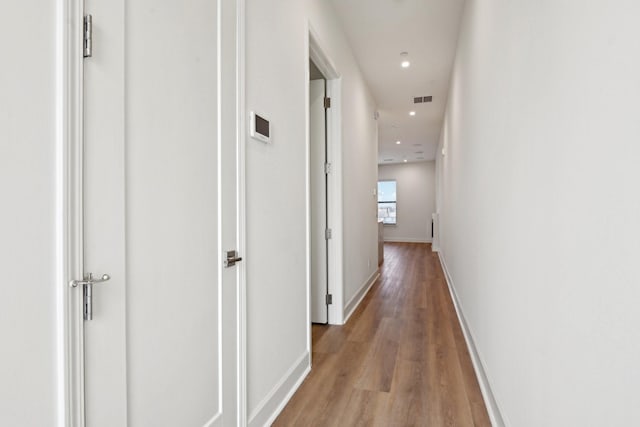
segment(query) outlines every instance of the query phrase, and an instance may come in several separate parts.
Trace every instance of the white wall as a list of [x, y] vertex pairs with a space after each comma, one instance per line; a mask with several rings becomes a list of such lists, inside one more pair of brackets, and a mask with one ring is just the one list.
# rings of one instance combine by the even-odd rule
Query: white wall
[[402, 164], [384, 165], [378, 165], [378, 180], [397, 180], [397, 225], [384, 225], [384, 241], [413, 242], [432, 242], [431, 229], [432, 215], [435, 211], [435, 161], [425, 161]]
[[640, 95], [640, 25], [640, 3], [635, 1], [585, 2], [570, 0], [547, 0], [528, 2], [467, 0], [441, 143], [446, 147], [447, 157], [439, 157], [440, 180], [441, 248], [464, 313], [505, 422], [513, 426], [627, 426], [640, 424], [640, 341], [638, 337], [640, 289], [640, 167], [640, 121], [637, 114]]
[[[343, 125], [344, 203], [344, 258], [350, 261], [344, 265], [345, 301], [376, 271], [376, 207], [372, 192], [376, 185], [377, 130], [373, 116], [375, 105], [336, 20], [330, 4], [322, 0], [249, 0], [246, 5], [247, 51], [246, 62], [247, 107], [264, 113], [273, 123], [273, 144], [267, 146], [247, 140], [247, 209], [248, 351], [248, 409], [251, 414], [263, 403], [268, 409], [269, 398], [308, 350], [307, 285], [307, 232], [306, 189], [307, 157], [305, 116], [308, 54], [306, 46], [309, 20], [341, 75], [344, 119]], [[0, 69], [0, 90], [3, 106], [0, 116], [0, 183], [4, 206], [0, 211], [0, 254], [3, 292], [0, 301], [0, 335], [3, 341], [0, 369], [0, 425], [54, 425], [56, 414], [56, 350], [55, 329], [56, 212], [55, 45], [56, 2], [31, 3], [12, 1], [0, 18], [2, 33], [0, 44], [7, 60]], [[25, 33], [25, 22], [31, 28]]]
[[345, 171], [343, 180], [344, 216], [344, 258], [350, 261], [344, 264], [345, 300], [364, 284], [377, 267], [376, 203], [372, 192], [376, 185], [377, 130], [373, 116], [375, 105], [354, 60], [329, 3], [323, 0], [248, 0], [246, 6], [246, 95], [247, 109], [261, 112], [273, 122], [272, 145], [266, 145], [247, 139], [247, 231], [248, 241], [246, 257], [247, 279], [247, 339], [248, 413], [253, 424], [263, 423], [287, 392], [292, 378], [301, 373], [300, 365], [307, 364], [309, 321], [307, 314], [308, 305], [307, 230], [307, 167], [308, 163], [306, 118], [308, 77], [306, 71], [308, 60], [307, 42], [310, 23], [342, 78], [343, 144], [342, 154]]
[[[2, 342], [0, 358], [0, 426], [36, 426], [55, 425], [56, 419], [55, 265], [55, 179], [56, 157], [55, 122], [55, 5], [54, 1], [34, 2], [10, 1], [3, 4], [3, 12], [0, 16], [0, 51], [4, 57], [0, 69], [0, 191], [2, 202], [0, 213], [0, 335]], [[24, 31], [26, 22], [31, 30]]]

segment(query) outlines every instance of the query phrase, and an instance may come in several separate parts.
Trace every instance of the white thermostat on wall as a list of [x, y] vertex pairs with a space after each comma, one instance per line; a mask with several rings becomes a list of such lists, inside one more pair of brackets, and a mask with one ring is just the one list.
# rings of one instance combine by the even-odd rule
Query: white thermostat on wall
[[271, 126], [270, 121], [263, 116], [251, 111], [250, 114], [250, 136], [253, 138], [265, 143], [271, 143]]

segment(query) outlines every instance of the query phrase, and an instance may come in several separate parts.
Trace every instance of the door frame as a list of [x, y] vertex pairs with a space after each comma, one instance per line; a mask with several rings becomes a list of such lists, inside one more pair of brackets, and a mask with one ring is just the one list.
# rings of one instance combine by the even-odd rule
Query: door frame
[[[246, 255], [247, 251], [246, 216], [246, 153], [247, 129], [248, 124], [246, 109], [246, 79], [245, 75], [246, 59], [246, 0], [236, 0], [236, 107], [237, 127], [236, 131], [237, 167], [237, 189], [238, 193], [237, 204], [238, 249], [240, 254]], [[247, 426], [247, 381], [246, 374], [247, 340], [246, 326], [247, 322], [246, 301], [246, 262], [243, 262], [238, 270], [238, 286], [237, 331], [238, 335], [237, 340], [238, 369], [237, 376], [237, 394], [238, 410], [237, 419], [240, 426]]]
[[82, 44], [83, 0], [58, 0], [56, 6], [56, 50], [57, 54], [56, 73], [56, 238], [56, 324], [57, 426], [84, 426], [84, 387], [83, 322], [79, 314], [82, 309], [81, 292], [72, 292], [68, 284], [70, 280], [83, 276], [83, 255], [82, 251], [83, 235], [83, 191], [82, 187], [83, 139], [83, 57]]
[[[343, 305], [344, 300], [343, 283], [343, 233], [342, 214], [343, 210], [342, 197], [342, 136], [341, 93], [342, 81], [341, 76], [320, 40], [318, 35], [308, 21], [308, 36], [306, 42], [306, 82], [310, 80], [309, 59], [313, 61], [325, 78], [326, 84], [326, 96], [331, 98], [331, 108], [327, 109], [326, 120], [327, 161], [331, 164], [331, 171], [327, 177], [327, 227], [332, 229], [332, 238], [328, 240], [327, 249], [328, 275], [328, 292], [333, 295], [333, 303], [328, 306], [328, 324], [339, 325], [344, 323]], [[307, 168], [306, 172], [307, 200], [307, 277], [308, 300], [308, 324], [311, 325], [311, 289], [310, 270], [311, 260], [310, 241], [311, 223], [310, 200], [310, 171], [309, 167], [310, 153], [309, 110], [309, 88], [307, 84], [306, 95], [306, 148]], [[308, 347], [311, 348], [311, 338], [310, 333]]]
[[[56, 89], [55, 182], [56, 228], [55, 291], [56, 389], [57, 427], [80, 427], [85, 425], [84, 402], [84, 386], [83, 321], [81, 316], [82, 302], [81, 292], [73, 292], [68, 285], [70, 281], [83, 275], [83, 97], [83, 32], [84, 0], [56, 0], [55, 33], [56, 55], [55, 85]], [[234, 41], [236, 52], [235, 74], [236, 84], [235, 90], [236, 124], [235, 134], [237, 155], [237, 193], [236, 197], [238, 249], [242, 255], [246, 250], [246, 214], [245, 147], [246, 134], [245, 99], [245, 0], [234, 0], [236, 13]], [[240, 263], [237, 267], [238, 280], [236, 353], [237, 357], [236, 390], [238, 423], [242, 426], [246, 425], [246, 288], [245, 263]]]

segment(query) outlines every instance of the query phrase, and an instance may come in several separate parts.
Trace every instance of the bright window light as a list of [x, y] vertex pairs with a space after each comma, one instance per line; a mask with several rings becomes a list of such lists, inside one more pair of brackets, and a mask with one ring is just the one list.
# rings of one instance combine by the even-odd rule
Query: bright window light
[[378, 219], [381, 220], [385, 224], [395, 225], [397, 222], [396, 211], [397, 205], [396, 201], [397, 197], [396, 192], [396, 180], [390, 180], [388, 181], [378, 181]]

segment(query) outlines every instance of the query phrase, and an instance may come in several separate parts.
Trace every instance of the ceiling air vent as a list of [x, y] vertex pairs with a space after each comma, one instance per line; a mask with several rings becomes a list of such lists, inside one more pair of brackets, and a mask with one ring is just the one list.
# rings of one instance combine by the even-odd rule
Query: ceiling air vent
[[393, 161], [395, 159], [391, 158], [387, 158], [389, 159], [384, 159], [385, 162]]
[[421, 96], [417, 97], [413, 97], [413, 103], [415, 104], [432, 102], [432, 96]]

